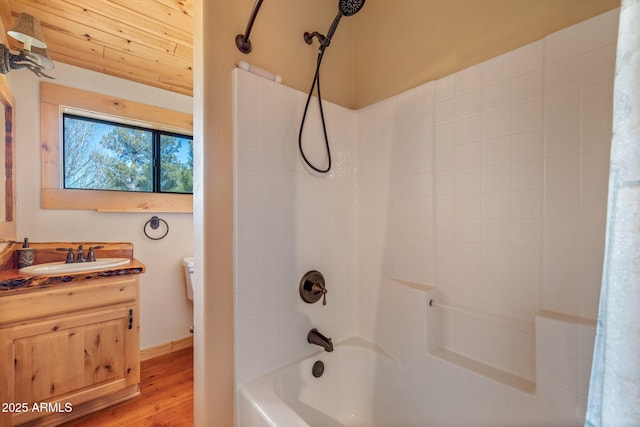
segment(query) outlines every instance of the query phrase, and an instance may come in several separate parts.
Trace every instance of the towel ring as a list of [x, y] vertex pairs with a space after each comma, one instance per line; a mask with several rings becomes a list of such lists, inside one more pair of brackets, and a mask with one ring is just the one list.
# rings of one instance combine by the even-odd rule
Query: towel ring
[[[167, 236], [169, 230], [169, 226], [167, 222], [163, 219], [156, 216], [154, 216], [148, 220], [143, 227], [143, 231], [146, 237], [152, 240], [160, 240]], [[147, 232], [147, 227], [149, 227], [153, 230], [157, 230], [160, 226], [161, 221], [163, 223], [166, 229], [164, 233], [159, 237], [153, 237]]]

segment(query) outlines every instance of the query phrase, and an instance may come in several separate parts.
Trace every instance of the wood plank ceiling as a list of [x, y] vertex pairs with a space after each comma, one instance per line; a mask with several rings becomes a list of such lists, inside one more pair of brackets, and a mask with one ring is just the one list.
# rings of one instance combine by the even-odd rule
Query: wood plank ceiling
[[[25, 12], [40, 19], [49, 55], [52, 60], [119, 77], [156, 87], [191, 96], [193, 85], [193, 0], [0, 0], [0, 17], [5, 28], [10, 28], [20, 12]], [[16, 50], [19, 44], [9, 37], [11, 49]]]

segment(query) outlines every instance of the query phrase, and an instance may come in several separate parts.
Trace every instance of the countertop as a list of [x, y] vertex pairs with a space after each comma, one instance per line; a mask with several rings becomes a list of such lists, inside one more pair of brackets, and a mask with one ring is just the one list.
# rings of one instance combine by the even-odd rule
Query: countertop
[[144, 273], [146, 267], [142, 263], [135, 259], [133, 259], [130, 264], [101, 270], [91, 270], [73, 273], [67, 273], [56, 275], [40, 275], [36, 276], [20, 274], [19, 269], [4, 270], [0, 271], [0, 297], [47, 288], [60, 283], [66, 283], [81, 280], [88, 280], [105, 277]]
[[64, 261], [65, 253], [55, 250], [59, 247], [75, 247], [82, 245], [86, 248], [90, 246], [104, 246], [98, 254], [96, 250], [96, 258], [120, 257], [129, 258], [131, 262], [125, 265], [103, 269], [88, 270], [72, 273], [63, 273], [52, 275], [29, 275], [21, 274], [17, 266], [15, 251], [22, 245], [18, 242], [8, 242], [6, 247], [0, 253], [0, 298], [11, 295], [36, 291], [59, 284], [83, 280], [91, 280], [99, 278], [145, 273], [145, 265], [133, 257], [133, 247], [131, 243], [87, 242], [68, 242], [34, 243], [29, 246], [36, 249], [36, 264], [57, 261]]

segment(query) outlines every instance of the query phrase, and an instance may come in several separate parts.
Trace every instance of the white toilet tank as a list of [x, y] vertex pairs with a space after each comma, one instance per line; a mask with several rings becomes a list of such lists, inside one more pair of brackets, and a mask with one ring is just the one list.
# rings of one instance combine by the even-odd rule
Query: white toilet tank
[[183, 264], [185, 276], [185, 280], [186, 290], [188, 300], [193, 301], [193, 276], [194, 270], [193, 257], [185, 257], [183, 260]]

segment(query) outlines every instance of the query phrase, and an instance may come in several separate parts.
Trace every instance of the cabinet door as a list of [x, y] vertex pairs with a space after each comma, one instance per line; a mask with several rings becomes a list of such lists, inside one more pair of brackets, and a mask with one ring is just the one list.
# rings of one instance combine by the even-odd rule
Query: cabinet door
[[66, 394], [92, 388], [96, 385], [119, 381], [123, 387], [137, 383], [139, 379], [137, 364], [130, 355], [131, 351], [138, 351], [138, 329], [133, 317], [135, 306], [98, 311], [57, 320], [51, 320], [14, 328], [13, 342], [15, 355], [14, 366], [14, 402], [38, 402], [49, 401]]

